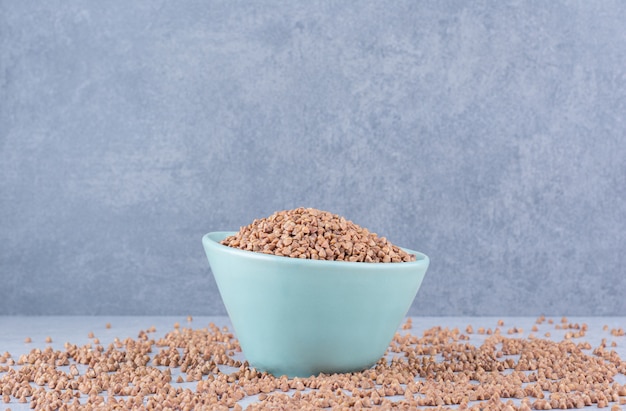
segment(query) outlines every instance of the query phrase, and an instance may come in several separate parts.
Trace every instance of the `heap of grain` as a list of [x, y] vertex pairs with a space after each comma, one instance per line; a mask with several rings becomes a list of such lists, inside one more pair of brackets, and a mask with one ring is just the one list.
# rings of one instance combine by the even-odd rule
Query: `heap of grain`
[[276, 212], [267, 218], [254, 220], [250, 225], [241, 228], [239, 232], [224, 239], [221, 244], [245, 250], [295, 258], [338, 261], [382, 263], [415, 261], [415, 257], [389, 242], [385, 237], [380, 237], [376, 234], [338, 215], [312, 208], [298, 208]]

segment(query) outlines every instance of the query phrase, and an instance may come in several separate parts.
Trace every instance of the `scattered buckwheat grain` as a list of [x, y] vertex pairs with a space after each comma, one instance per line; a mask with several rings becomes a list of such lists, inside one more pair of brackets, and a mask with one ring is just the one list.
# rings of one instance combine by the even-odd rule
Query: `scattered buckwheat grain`
[[[402, 327], [394, 336], [387, 355], [366, 371], [342, 374], [321, 374], [305, 378], [289, 378], [260, 372], [233, 356], [242, 350], [229, 329], [211, 324], [204, 328], [196, 329], [177, 326], [160, 338], [150, 338], [152, 327], [138, 332], [138, 338], [115, 339], [108, 347], [89, 344], [78, 346], [67, 342], [60, 351], [47, 346], [43, 349], [35, 348], [19, 358], [16, 367], [9, 352], [0, 355], [0, 363], [10, 364], [0, 367], [0, 394], [4, 403], [29, 403], [32, 409], [78, 410], [83, 409], [113, 410], [136, 409], [148, 410], [243, 409], [238, 402], [247, 397], [255, 397], [247, 410], [298, 409], [354, 409], [375, 407], [381, 409], [477, 410], [518, 411], [583, 408], [590, 405], [618, 410], [626, 403], [626, 386], [617, 382], [615, 377], [626, 375], [626, 363], [604, 343], [594, 349], [587, 343], [576, 343], [569, 339], [554, 341], [537, 338], [508, 337], [496, 332], [481, 338], [481, 345], [472, 345], [458, 328], [435, 327], [424, 331], [421, 336], [413, 334], [414, 328]], [[172, 373], [176, 368], [179, 375], [173, 378]]]

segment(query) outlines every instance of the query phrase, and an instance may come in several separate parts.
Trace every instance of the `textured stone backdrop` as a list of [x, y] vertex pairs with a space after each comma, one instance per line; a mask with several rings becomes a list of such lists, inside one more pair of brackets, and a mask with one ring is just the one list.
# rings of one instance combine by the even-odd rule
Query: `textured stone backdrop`
[[200, 243], [204, 232], [234, 229], [278, 210], [308, 205], [341, 214], [402, 246], [422, 251], [431, 257], [431, 267], [410, 312], [414, 315], [626, 315], [626, 27], [626, 1], [359, 1], [190, 1], [186, 2], [70, 1], [27, 2], [0, 0], [0, 314], [225, 314]]

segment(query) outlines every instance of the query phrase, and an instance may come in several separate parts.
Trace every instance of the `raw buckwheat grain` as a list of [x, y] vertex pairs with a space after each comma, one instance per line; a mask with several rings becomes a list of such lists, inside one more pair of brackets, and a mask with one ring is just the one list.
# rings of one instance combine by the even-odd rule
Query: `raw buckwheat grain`
[[365, 228], [359, 226], [341, 216], [312, 208], [298, 208], [290, 210], [279, 211], [266, 218], [254, 220], [251, 224], [241, 228], [239, 232], [222, 240], [223, 245], [244, 250], [294, 258], [356, 262], [385, 263], [414, 261], [415, 257], [389, 242], [385, 237], [381, 237]]

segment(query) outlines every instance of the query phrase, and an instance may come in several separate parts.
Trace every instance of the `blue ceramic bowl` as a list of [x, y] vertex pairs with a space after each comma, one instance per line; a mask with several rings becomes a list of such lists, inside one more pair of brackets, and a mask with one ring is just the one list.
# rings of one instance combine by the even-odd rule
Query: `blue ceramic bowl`
[[358, 371], [369, 368], [381, 358], [405, 316], [422, 282], [429, 264], [429, 258], [422, 253], [404, 249], [417, 257], [415, 262], [373, 263], [313, 260], [277, 256], [237, 249], [219, 244], [221, 240], [234, 232], [213, 232], [203, 236], [203, 245], [223, 301], [245, 356], [251, 366], [277, 376], [284, 375], [305, 377], [322, 373], [336, 373]]

